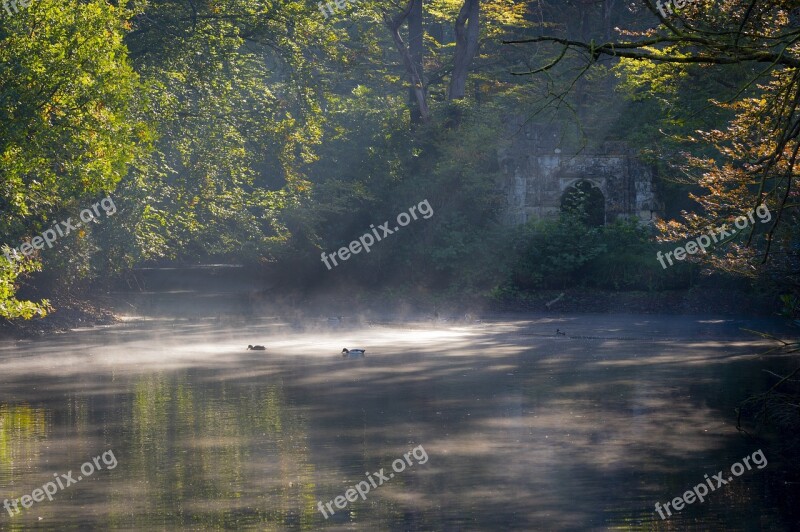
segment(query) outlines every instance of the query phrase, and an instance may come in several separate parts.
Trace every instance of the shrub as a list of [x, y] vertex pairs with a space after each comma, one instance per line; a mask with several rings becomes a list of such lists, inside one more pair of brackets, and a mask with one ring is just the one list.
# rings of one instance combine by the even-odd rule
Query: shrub
[[580, 272], [590, 261], [605, 252], [605, 246], [601, 240], [601, 230], [584, 224], [580, 216], [564, 213], [558, 219], [529, 222], [520, 228], [514, 242], [512, 264], [511, 285], [522, 290], [538, 288], [564, 288], [568, 285], [574, 283]]
[[586, 276], [586, 281], [589, 286], [619, 290], [659, 290], [677, 288], [685, 288], [690, 286], [691, 272], [696, 267], [685, 262], [679, 262], [665, 270], [656, 259], [656, 254], [659, 249], [648, 229], [635, 220], [619, 220], [602, 228], [602, 238], [606, 245], [605, 252], [592, 261]]
[[[0, 256], [0, 317], [7, 319], [13, 319], [20, 318], [29, 319], [35, 316], [45, 316], [50, 307], [48, 301], [44, 300], [39, 303], [18, 300], [15, 296], [17, 289], [16, 283], [19, 275], [40, 270], [40, 264], [33, 260], [24, 258], [9, 261], [4, 254]], [[3, 246], [0, 252], [11, 252], [7, 246]]]
[[512, 251], [511, 276], [495, 293], [511, 294], [534, 289], [560, 289], [575, 286], [620, 290], [652, 290], [689, 287], [693, 265], [680, 263], [664, 270], [655, 258], [658, 247], [648, 229], [637, 221], [621, 220], [602, 227], [592, 227], [586, 224], [586, 217], [574, 213], [563, 213], [556, 219], [530, 222], [517, 230]]

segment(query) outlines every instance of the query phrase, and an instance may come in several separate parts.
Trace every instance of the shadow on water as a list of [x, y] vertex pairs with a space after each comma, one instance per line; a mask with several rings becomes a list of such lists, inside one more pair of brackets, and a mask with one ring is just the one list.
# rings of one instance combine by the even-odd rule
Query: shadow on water
[[[4, 509], [0, 517], [2, 530], [165, 529], [556, 530], [761, 530], [792, 530], [794, 524], [780, 501], [788, 497], [777, 459], [770, 456], [768, 443], [744, 437], [735, 430], [735, 405], [776, 381], [761, 368], [784, 371], [789, 361], [754, 357], [766, 344], [737, 330], [743, 323], [682, 317], [587, 316], [553, 319], [537, 316], [458, 325], [421, 323], [364, 327], [319, 327], [313, 332], [296, 332], [278, 319], [227, 327], [213, 321], [182, 322], [148, 321], [56, 336], [51, 339], [0, 344], [3, 395], [0, 400], [0, 498], [18, 498], [112, 448], [119, 466], [106, 468], [11, 517]], [[655, 502], [665, 503], [761, 447], [770, 465], [747, 472], [707, 498], [662, 521], [654, 511]], [[392, 462], [420, 444], [430, 459], [410, 467], [326, 519], [317, 509], [382, 467], [389, 473]], [[341, 359], [344, 346], [368, 348], [365, 359]], [[267, 344], [267, 352], [245, 351], [248, 343]], [[553, 334], [557, 325], [569, 333], [564, 338]]]

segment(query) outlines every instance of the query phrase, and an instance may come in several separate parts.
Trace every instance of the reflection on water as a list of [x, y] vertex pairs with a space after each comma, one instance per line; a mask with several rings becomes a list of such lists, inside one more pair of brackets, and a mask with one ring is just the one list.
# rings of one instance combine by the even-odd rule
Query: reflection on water
[[131, 424], [131, 453], [127, 456], [129, 469], [136, 472], [136, 488], [127, 495], [127, 503], [140, 509], [132, 524], [138, 529], [152, 525], [152, 512], [175, 516], [165, 523], [197, 524], [213, 528], [236, 528], [271, 523], [278, 525], [293, 524], [305, 529], [313, 529], [313, 509], [307, 502], [314, 498], [313, 467], [308, 458], [307, 429], [297, 413], [286, 407], [282, 383], [250, 383], [243, 387], [214, 380], [212, 375], [201, 375], [189, 371], [168, 377], [161, 374], [140, 375], [134, 379]]
[[[781, 503], [789, 497], [767, 443], [743, 438], [736, 432], [733, 409], [741, 399], [774, 383], [754, 354], [763, 345], [738, 331], [733, 322], [622, 316], [584, 317], [564, 319], [496, 320], [466, 326], [422, 324], [291, 332], [277, 320], [223, 327], [218, 322], [146, 322], [58, 336], [48, 340], [0, 344], [0, 368], [3, 390], [0, 406], [0, 500], [29, 494], [55, 474], [75, 471], [88, 459], [111, 448], [120, 465], [104, 470], [13, 517], [0, 513], [0, 529], [85, 529], [200, 529], [517, 530], [684, 530], [688, 529], [787, 530], [794, 528]], [[663, 522], [654, 511], [655, 501], [666, 502], [761, 447], [771, 464], [750, 472]], [[430, 457], [325, 520], [317, 508], [381, 468], [421, 444]], [[370, 355], [364, 359], [341, 358], [342, 345], [366, 346]], [[265, 343], [267, 352], [246, 351], [248, 343]], [[771, 368], [780, 372], [785, 361], [776, 359]], [[554, 336], [556, 325], [571, 336]]]
[[15, 484], [20, 476], [24, 474], [25, 468], [39, 459], [41, 450], [41, 445], [46, 439], [46, 432], [47, 426], [45, 410], [41, 408], [34, 408], [27, 404], [11, 405], [7, 403], [0, 403], [0, 485], [6, 486]]

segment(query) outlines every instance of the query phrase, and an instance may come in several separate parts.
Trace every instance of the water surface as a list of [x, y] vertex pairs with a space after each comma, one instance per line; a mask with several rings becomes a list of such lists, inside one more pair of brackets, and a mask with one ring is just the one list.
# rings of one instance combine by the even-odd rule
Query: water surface
[[[786, 501], [797, 496], [783, 483], [782, 464], [770, 456], [769, 443], [737, 433], [734, 409], [741, 400], [776, 382], [763, 368], [784, 372], [790, 361], [753, 356], [769, 344], [740, 330], [741, 326], [775, 330], [777, 324], [724, 319], [611, 315], [552, 318], [535, 315], [458, 322], [335, 323], [325, 319], [288, 322], [278, 318], [240, 322], [211, 319], [132, 321], [103, 329], [76, 331], [43, 339], [0, 343], [0, 499], [21, 497], [69, 470], [77, 478], [82, 463], [112, 449], [118, 466], [102, 469], [12, 517], [2, 509], [2, 530], [316, 530], [797, 530]], [[760, 448], [770, 461], [766, 468], [752, 470], [663, 522], [654, 509], [700, 482]], [[365, 495], [325, 520], [317, 505], [331, 501], [381, 468], [389, 475], [393, 462], [421, 444], [429, 460], [417, 461]], [[341, 347], [367, 347], [365, 359], [341, 359]], [[266, 353], [244, 349], [255, 342], [268, 346]], [[557, 326], [568, 336], [554, 335]]]

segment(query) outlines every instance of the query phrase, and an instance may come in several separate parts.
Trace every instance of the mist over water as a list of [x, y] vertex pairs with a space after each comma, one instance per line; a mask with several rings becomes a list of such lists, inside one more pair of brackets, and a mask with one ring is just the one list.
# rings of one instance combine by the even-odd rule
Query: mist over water
[[[78, 331], [50, 338], [0, 343], [0, 370], [4, 376], [0, 418], [0, 484], [3, 498], [22, 495], [111, 448], [119, 466], [103, 470], [13, 517], [0, 515], [1, 528], [194, 529], [238, 529], [477, 530], [607, 529], [618, 528], [787, 529], [785, 509], [772, 490], [782, 482], [777, 461], [749, 472], [661, 524], [653, 503], [668, 501], [759, 447], [736, 432], [733, 410], [746, 393], [760, 389], [766, 379], [754, 354], [768, 344], [738, 330], [743, 326], [775, 328], [771, 323], [685, 317], [644, 317], [625, 315], [554, 317], [485, 317], [479, 321], [401, 320], [362, 323], [349, 319], [267, 317], [240, 319], [134, 319], [105, 329]], [[391, 472], [392, 462], [420, 444], [430, 459], [407, 469], [325, 520], [317, 508], [381, 468]], [[368, 349], [364, 359], [341, 358], [342, 347]], [[266, 344], [267, 351], [247, 351], [247, 344]], [[784, 361], [775, 360], [774, 371], [784, 371]]]
[[516, 1], [233, 1], [0, 0], [0, 531], [349, 530], [406, 532], [665, 530], [800, 531], [800, 55], [800, 1]]

